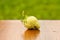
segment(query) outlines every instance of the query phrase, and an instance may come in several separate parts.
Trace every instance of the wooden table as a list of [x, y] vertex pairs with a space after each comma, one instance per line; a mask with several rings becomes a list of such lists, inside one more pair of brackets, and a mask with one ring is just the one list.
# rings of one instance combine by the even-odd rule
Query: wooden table
[[26, 29], [20, 20], [0, 20], [0, 40], [60, 40], [60, 20], [39, 20], [40, 26], [41, 28], [38, 30], [27, 30], [27, 27]]

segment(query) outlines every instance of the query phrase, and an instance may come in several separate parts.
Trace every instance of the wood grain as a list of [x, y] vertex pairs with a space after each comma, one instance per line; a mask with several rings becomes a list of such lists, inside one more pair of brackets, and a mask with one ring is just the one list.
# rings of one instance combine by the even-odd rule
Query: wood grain
[[40, 26], [41, 28], [38, 30], [26, 30], [28, 29], [24, 27], [23, 23], [19, 20], [0, 20], [0, 40], [60, 40], [60, 20], [39, 20]]

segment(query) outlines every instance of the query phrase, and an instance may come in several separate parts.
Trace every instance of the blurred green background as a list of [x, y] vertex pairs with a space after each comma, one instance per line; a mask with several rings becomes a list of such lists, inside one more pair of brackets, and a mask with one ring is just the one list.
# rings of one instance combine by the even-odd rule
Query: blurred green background
[[27, 14], [29, 16], [36, 16], [38, 19], [43, 20], [60, 20], [60, 0], [0, 0], [0, 20], [5, 20], [10, 19], [8, 20], [12, 19], [10, 20], [15, 19], [13, 20], [18, 19], [20, 19], [18, 20], [22, 19], [22, 15], [21, 14], [24, 9], [26, 15]]

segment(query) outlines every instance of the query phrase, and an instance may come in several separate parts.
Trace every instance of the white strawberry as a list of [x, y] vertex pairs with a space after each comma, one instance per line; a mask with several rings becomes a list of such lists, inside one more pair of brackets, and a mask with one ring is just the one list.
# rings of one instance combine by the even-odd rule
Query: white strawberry
[[26, 19], [24, 19], [23, 23], [24, 21], [24, 26], [29, 29], [39, 29], [40, 27], [39, 23], [36, 17], [32, 16], [27, 17]]
[[28, 16], [24, 14], [24, 10], [22, 13], [22, 15], [24, 19], [21, 21], [23, 22], [25, 27], [29, 29], [39, 29], [40, 27], [39, 23], [37, 18], [33, 16]]

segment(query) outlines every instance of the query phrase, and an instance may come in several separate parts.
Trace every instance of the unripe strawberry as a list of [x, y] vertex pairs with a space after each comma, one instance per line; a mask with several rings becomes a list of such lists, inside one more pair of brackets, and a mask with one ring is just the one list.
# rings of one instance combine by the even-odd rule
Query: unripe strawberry
[[23, 20], [24, 24], [25, 27], [29, 29], [39, 29], [40, 27], [39, 23], [36, 17], [32, 16], [28, 16], [30, 17], [25, 17], [27, 18]]

